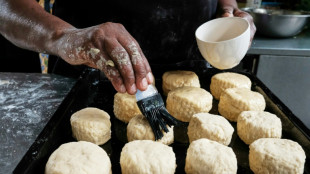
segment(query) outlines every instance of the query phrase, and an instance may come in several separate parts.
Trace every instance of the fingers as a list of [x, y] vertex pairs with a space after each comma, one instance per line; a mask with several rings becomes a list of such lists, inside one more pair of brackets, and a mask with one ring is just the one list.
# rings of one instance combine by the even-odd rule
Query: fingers
[[147, 74], [146, 78], [147, 78], [149, 84], [152, 84], [154, 81], [155, 80], [153, 75], [149, 64], [145, 56], [141, 50], [140, 48], [140, 53], [142, 56], [145, 67]]
[[[143, 88], [145, 87], [140, 85], [140, 79], [146, 78], [148, 83], [148, 84], [152, 84], [154, 80], [154, 77], [151, 71], [150, 65], [149, 64], [138, 43], [137, 42], [122, 25], [121, 27], [122, 29], [124, 34], [128, 36], [124, 37], [121, 37], [118, 39], [119, 41], [124, 47], [128, 52], [132, 62], [136, 77], [136, 82], [138, 89], [142, 90], [146, 90]], [[129, 36], [129, 40], [128, 38]]]
[[127, 92], [130, 94], [135, 94], [137, 89], [136, 87], [135, 80], [135, 76], [131, 61], [129, 56], [127, 52], [123, 47], [116, 39], [117, 38], [107, 38], [104, 45], [105, 49], [109, 55], [110, 58], [112, 59], [122, 78]]
[[222, 12], [223, 10], [222, 17], [233, 17], [234, 15], [233, 14], [234, 8], [231, 6], [226, 6], [228, 7], [223, 7]]
[[246, 12], [242, 11], [238, 9], [238, 10], [235, 11], [234, 16], [243, 18], [247, 20], [249, 22], [250, 26], [250, 35], [251, 33], [250, 40], [251, 38], [250, 42], [251, 41], [249, 46], [250, 46], [254, 37], [256, 31], [256, 27], [254, 23], [253, 18], [251, 15]]
[[127, 39], [122, 39], [118, 41], [124, 46], [130, 57], [133, 69], [135, 73], [135, 77], [136, 83], [137, 88], [141, 90], [146, 90], [148, 85], [152, 83], [153, 83], [153, 75], [152, 75], [150, 67], [147, 60], [141, 50], [141, 49], [138, 44], [134, 40], [130, 41]]
[[136, 85], [138, 89], [142, 90], [146, 90], [148, 85], [148, 81], [146, 77], [147, 73], [143, 60], [142, 56], [140, 53], [139, 48], [136, 43], [132, 41], [128, 43], [127, 40], [120, 40], [120, 43], [123, 43], [121, 44], [126, 46], [125, 47], [131, 59], [132, 64], [135, 74]]
[[129, 56], [129, 58], [131, 62], [132, 68], [134, 72], [135, 78], [135, 84], [137, 88], [138, 89], [142, 90], [146, 90], [148, 85], [152, 83], [153, 81], [153, 76], [151, 73], [151, 69], [146, 58], [145, 57], [139, 45], [135, 40], [127, 31], [123, 26], [119, 26], [122, 31], [122, 35], [119, 35], [117, 38], [118, 41], [127, 52]]
[[96, 68], [104, 72], [106, 76], [111, 82], [113, 86], [118, 92], [125, 93], [126, 91], [122, 78], [119, 72], [116, 68], [114, 62], [108, 57], [110, 56], [103, 54], [105, 53], [101, 53], [96, 56], [97, 57], [95, 61], [87, 63], [86, 65], [92, 67], [92, 68]]

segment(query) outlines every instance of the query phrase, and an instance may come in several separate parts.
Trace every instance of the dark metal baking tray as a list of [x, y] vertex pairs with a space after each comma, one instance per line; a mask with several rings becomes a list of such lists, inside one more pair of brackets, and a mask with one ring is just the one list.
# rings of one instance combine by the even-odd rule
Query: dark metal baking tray
[[[57, 110], [33, 144], [15, 169], [13, 173], [22, 173], [33, 174], [44, 173], [45, 164], [53, 151], [58, 148], [61, 144], [73, 141], [70, 123], [70, 116], [75, 112], [86, 107], [96, 107], [104, 110], [110, 114], [112, 125], [112, 138], [105, 144], [101, 146], [109, 154], [112, 164], [112, 171], [116, 174], [121, 173], [119, 161], [121, 149], [126, 142], [126, 125], [114, 117], [113, 110], [113, 97], [116, 92], [113, 88], [111, 84], [104, 76], [101, 72], [91, 69], [87, 69], [79, 79]], [[250, 73], [236, 71], [247, 76], [252, 80], [252, 90], [260, 92], [265, 98], [267, 106], [265, 110], [277, 115], [281, 119], [283, 128], [282, 138], [290, 139], [299, 143], [303, 148], [307, 156], [304, 173], [310, 173], [310, 130], [281, 102], [260, 80]], [[210, 68], [204, 68], [203, 63], [191, 62], [182, 64], [151, 66], [156, 79], [156, 86], [161, 94], [162, 93], [161, 80], [162, 75], [165, 71], [174, 70], [190, 70], [196, 72], [200, 79], [201, 87], [209, 91], [210, 80], [213, 75], [222, 71]], [[175, 142], [171, 145], [176, 155], [177, 161], [177, 166], [176, 173], [184, 173], [186, 151], [188, 147], [186, 129], [187, 124], [185, 123], [180, 126], [175, 127]], [[252, 173], [249, 167], [248, 157], [249, 147], [239, 139], [236, 133], [236, 123], [231, 123], [235, 129], [230, 145], [237, 156], [238, 166], [238, 173]], [[217, 107], [218, 101], [214, 100], [212, 109], [209, 113], [218, 114]]]

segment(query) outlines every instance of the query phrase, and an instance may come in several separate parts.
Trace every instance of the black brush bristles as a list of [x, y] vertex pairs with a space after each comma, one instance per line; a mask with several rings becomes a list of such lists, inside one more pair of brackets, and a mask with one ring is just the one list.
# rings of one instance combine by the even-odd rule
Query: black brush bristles
[[158, 94], [148, 97], [137, 102], [137, 104], [139, 108], [142, 113], [147, 119], [153, 131], [155, 138], [155, 140], [161, 139], [163, 136], [162, 129], [165, 133], [169, 131], [166, 125], [170, 127], [174, 125], [177, 125], [178, 121], [174, 117], [169, 114], [164, 105], [162, 98], [159, 93]]

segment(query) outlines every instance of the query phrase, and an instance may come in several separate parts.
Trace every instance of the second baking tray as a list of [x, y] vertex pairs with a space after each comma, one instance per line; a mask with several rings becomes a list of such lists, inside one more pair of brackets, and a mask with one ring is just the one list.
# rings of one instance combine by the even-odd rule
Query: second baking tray
[[[70, 118], [73, 113], [86, 107], [96, 107], [104, 110], [110, 114], [112, 125], [112, 138], [105, 144], [101, 146], [109, 155], [112, 163], [112, 169], [113, 173], [117, 174], [121, 173], [119, 161], [122, 148], [126, 142], [126, 124], [116, 119], [113, 113], [113, 99], [116, 92], [109, 81], [99, 71], [91, 69], [87, 69], [77, 82], [73, 88], [52, 117], [36, 140], [22, 159], [14, 171], [14, 173], [22, 173], [33, 174], [44, 173], [45, 164], [53, 151], [57, 149], [60, 145], [68, 142], [75, 141], [72, 137], [72, 133], [70, 123]], [[282, 138], [290, 139], [299, 143], [303, 148], [307, 156], [304, 173], [310, 173], [310, 131], [264, 84], [251, 73], [241, 72], [236, 72], [248, 76], [252, 82], [252, 90], [261, 93], [264, 97], [266, 101], [266, 110], [277, 115], [281, 119], [283, 129], [282, 134]], [[214, 69], [206, 69], [199, 64], [195, 65], [186, 65], [165, 66], [151, 67], [156, 78], [156, 86], [162, 95], [161, 79], [162, 75], [165, 71], [176, 70], [190, 70], [195, 72], [199, 77], [201, 87], [209, 91], [210, 82], [213, 75], [222, 71]], [[186, 151], [188, 147], [186, 130], [187, 124], [185, 123], [175, 128], [175, 142], [171, 146], [176, 155], [177, 163], [176, 173], [184, 173]], [[235, 130], [230, 145], [237, 156], [238, 166], [238, 173], [252, 173], [249, 167], [248, 155], [249, 151], [249, 146], [239, 139], [236, 132], [236, 123], [230, 122]], [[214, 99], [213, 103], [213, 107], [210, 113], [214, 114], [218, 114], [217, 106], [219, 102]]]

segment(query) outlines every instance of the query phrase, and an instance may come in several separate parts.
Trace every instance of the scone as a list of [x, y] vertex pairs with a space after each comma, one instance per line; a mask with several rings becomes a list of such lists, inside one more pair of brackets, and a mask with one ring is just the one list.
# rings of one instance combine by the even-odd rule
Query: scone
[[135, 95], [130, 95], [126, 93], [119, 93], [119, 92], [114, 95], [114, 100], [113, 111], [116, 118], [126, 123], [127, 123], [131, 120], [130, 119], [137, 115], [141, 114], [141, 113], [137, 105]]
[[224, 117], [207, 113], [196, 113], [198, 114], [194, 114], [189, 123], [188, 130], [188, 132], [187, 132], [190, 142], [202, 138], [206, 138], [210, 140], [216, 141], [224, 145], [229, 145], [231, 140], [234, 129], [231, 125]]
[[191, 71], [183, 71], [180, 70], [176, 71], [169, 71], [164, 73], [162, 77], [163, 83], [162, 81], [162, 86], [164, 94], [164, 95], [168, 96], [166, 95], [172, 90], [179, 87], [187, 86], [200, 87], [200, 84], [198, 76], [193, 72]]
[[284, 174], [282, 173], [291, 174], [303, 174], [306, 156], [304, 151], [300, 145], [296, 142], [287, 139], [269, 138], [262, 138], [255, 141], [250, 145], [249, 158], [250, 167], [253, 172], [257, 174], [269, 173], [278, 174]]
[[62, 145], [51, 154], [45, 167], [45, 174], [103, 174], [103, 173], [107, 174], [111, 174], [112, 172], [110, 159], [105, 150], [98, 146], [92, 143], [83, 141], [73, 142], [67, 143]]
[[[155, 141], [155, 137], [151, 127], [148, 121], [145, 116], [141, 115], [138, 115], [136, 116], [130, 120], [127, 126], [127, 137], [128, 141], [141, 140], [151, 140]], [[173, 127], [171, 127], [167, 126], [167, 127], [169, 131], [170, 132], [166, 133], [163, 131], [164, 136], [159, 140], [157, 140], [157, 141], [162, 143], [168, 145], [172, 144], [174, 140], [174, 136]]]
[[241, 74], [229, 72], [223, 72], [225, 73], [220, 73], [216, 74], [211, 78], [210, 91], [214, 98], [218, 100], [220, 99], [220, 96], [223, 91], [228, 88], [244, 88], [251, 89], [251, 80], [246, 76]]
[[213, 97], [212, 96], [209, 92], [201, 88], [195, 87], [181, 87], [173, 90], [168, 93], [166, 104], [167, 109], [169, 113], [177, 119], [184, 122], [189, 122], [192, 116], [197, 113], [204, 112], [208, 112], [211, 110], [212, 106]]
[[266, 105], [264, 97], [259, 93], [257, 92], [252, 91], [246, 88], [227, 88], [221, 95], [218, 107], [218, 110], [220, 114], [229, 120], [232, 121], [236, 122], [239, 114], [243, 111], [262, 111], [264, 110]]
[[243, 140], [246, 144], [250, 144], [256, 140], [260, 138], [281, 138], [282, 132], [282, 127], [281, 120], [275, 115], [268, 112], [262, 111], [244, 111], [238, 116], [237, 125], [237, 133], [241, 140]]
[[101, 145], [107, 142], [111, 137], [111, 125], [110, 118], [109, 114], [104, 111], [97, 108], [88, 107], [88, 108], [83, 109], [74, 113], [71, 117], [70, 120], [73, 136], [75, 138], [79, 141], [86, 141], [94, 143], [98, 145]]
[[136, 140], [126, 144], [122, 149], [120, 157], [120, 162], [122, 174], [161, 174], [159, 173], [168, 174], [174, 174], [176, 167], [176, 158], [174, 153], [171, 147], [158, 142], [153, 141], [149, 140]]
[[186, 159], [185, 164], [185, 172], [188, 174], [216, 174], [220, 173], [231, 174], [237, 174], [237, 161], [236, 156], [231, 147], [226, 146], [215, 141], [210, 140], [203, 138], [194, 141], [191, 143], [187, 151]]

